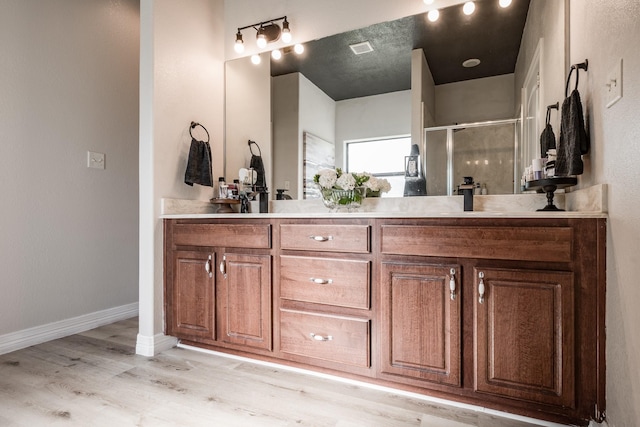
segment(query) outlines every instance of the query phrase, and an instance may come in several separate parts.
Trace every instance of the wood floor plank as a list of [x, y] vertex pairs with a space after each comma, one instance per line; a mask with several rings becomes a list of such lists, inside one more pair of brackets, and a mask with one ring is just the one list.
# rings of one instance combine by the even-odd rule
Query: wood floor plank
[[138, 319], [130, 319], [0, 356], [0, 427], [63, 426], [136, 426], [140, 427], [209, 426], [233, 427], [237, 426], [390, 427], [530, 427], [534, 425], [478, 412], [458, 409], [420, 399], [265, 365], [175, 347], [151, 358], [134, 354]]

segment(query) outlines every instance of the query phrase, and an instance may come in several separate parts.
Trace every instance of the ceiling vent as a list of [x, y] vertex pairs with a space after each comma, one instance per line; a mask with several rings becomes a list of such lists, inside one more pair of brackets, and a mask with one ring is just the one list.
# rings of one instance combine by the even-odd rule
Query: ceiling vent
[[373, 49], [369, 41], [365, 41], [365, 42], [358, 43], [350, 45], [351, 50], [357, 55], [362, 55], [360, 54], [368, 53], [373, 51]]

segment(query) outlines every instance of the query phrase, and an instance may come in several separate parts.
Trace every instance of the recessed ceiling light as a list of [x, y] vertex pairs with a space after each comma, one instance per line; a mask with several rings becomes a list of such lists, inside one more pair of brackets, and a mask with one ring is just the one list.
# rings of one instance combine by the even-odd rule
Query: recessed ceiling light
[[463, 67], [468, 68], [470, 68], [478, 66], [481, 62], [479, 59], [475, 58], [471, 58], [471, 59], [466, 60], [462, 63]]
[[512, 1], [513, 0], [499, 0], [499, 5], [503, 8], [505, 8], [511, 5]]
[[438, 20], [439, 16], [439, 11], [436, 9], [429, 11], [427, 16], [428, 16], [429, 21], [434, 22]]
[[472, 15], [475, 10], [475, 4], [473, 1], [469, 1], [465, 3], [463, 7], [463, 11], [465, 15]]

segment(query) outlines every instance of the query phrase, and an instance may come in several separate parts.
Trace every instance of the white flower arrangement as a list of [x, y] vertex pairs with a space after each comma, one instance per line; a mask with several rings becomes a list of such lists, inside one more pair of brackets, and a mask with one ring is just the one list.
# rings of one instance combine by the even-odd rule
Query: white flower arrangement
[[340, 168], [334, 169], [324, 169], [314, 176], [314, 182], [318, 184], [321, 189], [352, 190], [358, 187], [366, 187], [368, 196], [376, 196], [381, 193], [390, 191], [391, 187], [389, 182], [383, 178], [378, 178], [367, 172], [359, 173], [345, 173]]

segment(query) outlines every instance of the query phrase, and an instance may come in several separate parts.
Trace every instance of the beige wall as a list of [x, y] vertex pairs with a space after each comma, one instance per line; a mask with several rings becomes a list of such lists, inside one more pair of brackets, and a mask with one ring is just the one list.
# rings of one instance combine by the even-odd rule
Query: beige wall
[[435, 126], [446, 126], [455, 124], [470, 123], [491, 120], [509, 119], [516, 118], [513, 108], [514, 96], [514, 74], [495, 76], [435, 86]]
[[[580, 185], [585, 186], [597, 183], [607, 183], [609, 190], [609, 210], [607, 252], [607, 414], [609, 426], [622, 427], [640, 425], [640, 311], [637, 306], [640, 301], [640, 258], [638, 247], [640, 240], [640, 198], [634, 188], [640, 177], [640, 129], [640, 56], [637, 49], [640, 44], [640, 3], [636, 0], [617, 0], [613, 3], [595, 0], [571, 0], [571, 12], [570, 63], [589, 61], [589, 71], [581, 75], [579, 88], [585, 108], [591, 143], [591, 153], [585, 157], [585, 173], [580, 179]], [[611, 108], [606, 108], [605, 94], [608, 72], [622, 57], [623, 63], [623, 98]]]
[[[77, 0], [5, 0], [0, 3], [0, 180], [1, 209], [0, 268], [0, 349], [4, 335], [21, 331], [20, 337], [29, 336], [31, 327], [47, 329], [48, 325], [126, 306], [135, 307], [138, 297], [138, 208], [138, 98], [139, 8], [137, 1], [101, 2]], [[87, 169], [87, 151], [106, 153], [106, 170]]]
[[189, 127], [191, 121], [201, 122], [210, 133], [214, 176], [219, 176], [223, 163], [224, 71], [223, 48], [223, 0], [192, 0], [186, 8], [184, 3], [167, 0], [142, 0], [140, 6], [140, 141], [140, 198], [139, 202], [140, 220], [139, 252], [140, 266], [139, 280], [140, 324], [136, 351], [140, 354], [151, 355], [174, 342], [163, 339], [162, 221], [160, 217], [160, 202], [163, 197], [208, 200], [212, 195], [212, 188], [195, 185], [191, 187], [184, 184], [184, 173], [190, 140]]

